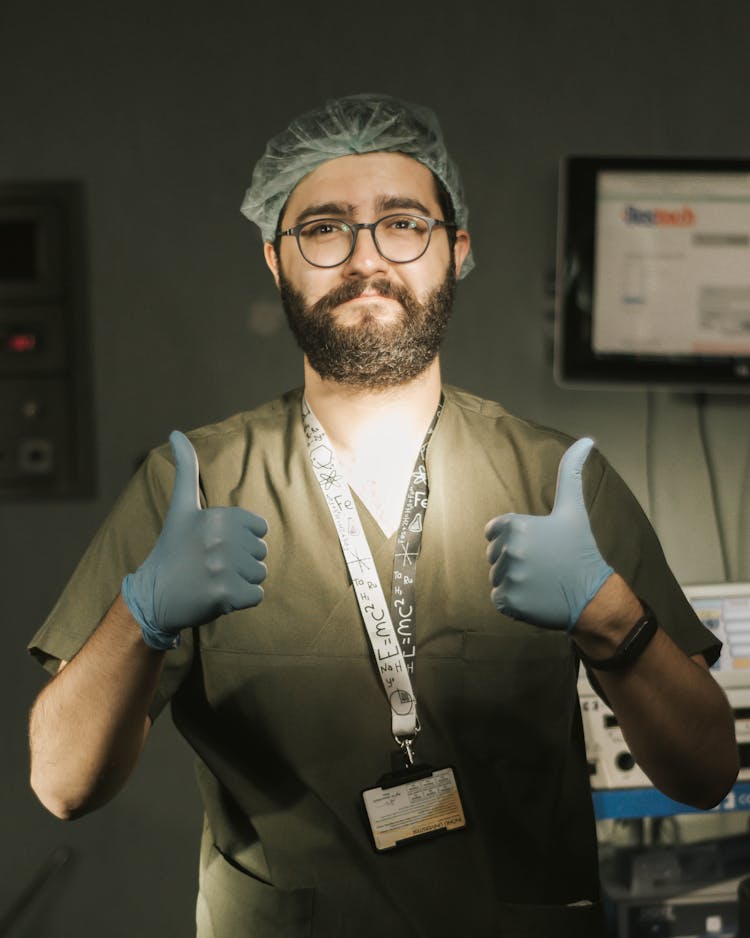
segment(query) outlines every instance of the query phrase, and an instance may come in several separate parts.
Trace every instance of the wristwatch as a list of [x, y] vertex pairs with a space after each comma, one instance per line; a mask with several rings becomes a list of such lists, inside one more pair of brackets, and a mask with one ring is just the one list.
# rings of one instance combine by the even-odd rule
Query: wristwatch
[[631, 666], [643, 652], [655, 634], [658, 628], [658, 622], [654, 613], [642, 599], [640, 601], [644, 609], [644, 614], [635, 624], [625, 637], [612, 656], [604, 659], [594, 659], [587, 656], [577, 647], [577, 655], [587, 670], [593, 669], [603, 671], [622, 671]]

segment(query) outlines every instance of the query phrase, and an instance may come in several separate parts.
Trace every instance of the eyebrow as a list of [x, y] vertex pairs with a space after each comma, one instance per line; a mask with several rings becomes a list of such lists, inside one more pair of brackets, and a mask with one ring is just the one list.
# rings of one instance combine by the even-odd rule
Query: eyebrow
[[[330, 201], [321, 203], [312, 204], [303, 209], [296, 217], [295, 224], [297, 225], [310, 218], [317, 217], [338, 217], [351, 218], [355, 215], [357, 210], [355, 205], [351, 203]], [[430, 210], [420, 201], [412, 197], [397, 195], [380, 195], [375, 202], [375, 209], [376, 213], [393, 210], [406, 209], [414, 210], [423, 215], [430, 216]]]
[[356, 212], [356, 208], [352, 203], [334, 202], [326, 202], [309, 205], [301, 211], [296, 218], [296, 224], [299, 224], [305, 220], [312, 217], [326, 217], [335, 216], [350, 217]]
[[375, 207], [377, 212], [398, 209], [411, 209], [427, 216], [431, 214], [429, 209], [422, 203], [418, 200], [414, 198], [396, 195], [387, 196], [383, 195], [376, 200]]

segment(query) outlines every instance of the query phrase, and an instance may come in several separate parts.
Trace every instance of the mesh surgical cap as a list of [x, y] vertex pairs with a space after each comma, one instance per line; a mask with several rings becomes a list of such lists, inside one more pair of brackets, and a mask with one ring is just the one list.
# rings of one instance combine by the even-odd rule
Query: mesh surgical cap
[[[428, 167], [443, 184], [451, 198], [458, 226], [467, 227], [468, 212], [457, 167], [448, 155], [437, 118], [431, 109], [384, 95], [360, 94], [326, 101], [325, 105], [295, 118], [286, 129], [271, 139], [254, 169], [251, 183], [241, 207], [241, 213], [258, 225], [265, 241], [274, 241], [281, 212], [291, 193], [301, 179], [323, 163], [343, 156], [383, 151], [404, 153]], [[475, 265], [470, 252], [463, 265], [460, 276], [465, 276]]]

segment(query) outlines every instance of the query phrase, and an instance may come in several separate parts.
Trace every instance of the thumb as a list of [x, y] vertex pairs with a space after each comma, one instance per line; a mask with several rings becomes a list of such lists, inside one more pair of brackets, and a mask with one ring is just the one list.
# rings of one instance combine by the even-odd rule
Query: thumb
[[169, 439], [175, 463], [175, 478], [172, 497], [169, 511], [186, 512], [200, 509], [198, 489], [199, 471], [197, 456], [192, 445], [186, 436], [179, 431], [175, 430], [170, 435]]
[[583, 466], [593, 445], [593, 440], [589, 438], [581, 438], [571, 445], [563, 455], [559, 466], [555, 499], [553, 514], [568, 508], [576, 510], [584, 508], [584, 504], [582, 484], [582, 474]]

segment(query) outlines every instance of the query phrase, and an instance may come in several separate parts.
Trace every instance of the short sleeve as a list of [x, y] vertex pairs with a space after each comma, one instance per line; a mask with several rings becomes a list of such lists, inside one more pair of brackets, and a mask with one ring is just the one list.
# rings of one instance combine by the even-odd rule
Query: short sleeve
[[[70, 660], [75, 656], [95, 629], [119, 593], [123, 577], [137, 568], [151, 551], [159, 535], [168, 506], [173, 484], [174, 469], [163, 448], [151, 453], [128, 484], [84, 554], [66, 587], [45, 622], [29, 643], [28, 650], [51, 674], [55, 673], [61, 660]], [[184, 630], [179, 647], [167, 652], [159, 684], [150, 712], [151, 719], [155, 718], [177, 689], [190, 666], [192, 658], [192, 637], [189, 630]]]
[[654, 612], [660, 625], [687, 655], [703, 654], [710, 667], [718, 658], [722, 643], [702, 624], [669, 567], [655, 532], [635, 497], [621, 478], [601, 456], [592, 452], [591, 467], [586, 466], [587, 502], [592, 530], [602, 556], [626, 581], [637, 596], [646, 602]]

